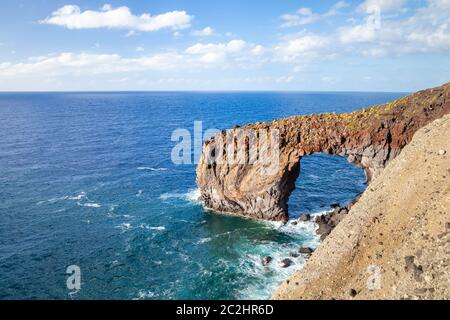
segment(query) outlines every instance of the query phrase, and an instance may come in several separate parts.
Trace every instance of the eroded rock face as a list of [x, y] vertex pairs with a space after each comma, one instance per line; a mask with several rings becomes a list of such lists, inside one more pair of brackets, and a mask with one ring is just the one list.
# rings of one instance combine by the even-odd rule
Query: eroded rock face
[[[354, 163], [365, 170], [368, 182], [382, 170], [390, 160], [396, 157], [411, 140], [415, 132], [420, 128], [450, 112], [450, 83], [441, 87], [425, 90], [387, 104], [344, 114], [331, 113], [293, 117], [266, 123], [259, 123], [235, 128], [218, 134], [205, 143], [202, 157], [197, 168], [197, 183], [201, 191], [201, 197], [206, 207], [222, 212], [234, 213], [252, 218], [286, 222], [288, 218], [288, 201], [300, 172], [300, 159], [305, 156], [320, 152], [348, 157], [349, 162]], [[276, 146], [279, 153], [274, 157], [273, 152], [262, 146], [258, 139], [262, 137], [261, 132], [273, 132], [277, 132]], [[257, 159], [265, 161], [253, 161], [255, 156], [249, 151], [254, 140], [258, 148]], [[245, 161], [227, 161], [241, 151], [245, 156]], [[229, 137], [245, 135], [243, 139]], [[256, 137], [248, 132], [257, 132]]]

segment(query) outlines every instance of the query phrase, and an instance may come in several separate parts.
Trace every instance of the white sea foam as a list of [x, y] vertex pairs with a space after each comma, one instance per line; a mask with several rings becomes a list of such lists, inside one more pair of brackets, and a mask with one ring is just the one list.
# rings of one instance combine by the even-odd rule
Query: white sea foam
[[[270, 242], [265, 244], [260, 244], [258, 249], [274, 258], [268, 266], [263, 266], [262, 261], [262, 255], [254, 253], [245, 255], [239, 262], [239, 266], [249, 278], [257, 278], [261, 280], [259, 281], [248, 282], [248, 286], [239, 291], [239, 298], [246, 299], [264, 300], [270, 298], [274, 291], [281, 282], [303, 267], [305, 263], [304, 259], [300, 254], [297, 258], [293, 257], [288, 257], [289, 252], [296, 252], [297, 246], [292, 244], [286, 248], [280, 248], [279, 244], [274, 242]], [[284, 258], [289, 258], [293, 264], [287, 268], [281, 268], [280, 263]]]
[[186, 199], [193, 202], [199, 202], [201, 195], [200, 189], [192, 189], [194, 190], [190, 190], [186, 195]]
[[[286, 223], [278, 222], [263, 222], [267, 227], [275, 229], [279, 232], [291, 235], [295, 240], [289, 243], [285, 243], [281, 244], [275, 241], [255, 241], [251, 249], [245, 250], [243, 255], [240, 260], [239, 266], [248, 277], [260, 279], [256, 281], [251, 282], [239, 292], [239, 298], [261, 300], [270, 298], [273, 293], [280, 284], [289, 277], [304, 266], [306, 262], [304, 257], [301, 254], [296, 257], [289, 257], [290, 253], [298, 254], [299, 247], [306, 247], [317, 248], [320, 243], [320, 238], [316, 233], [317, 225], [312, 221], [304, 222], [293, 219]], [[290, 267], [284, 268], [280, 266], [280, 262], [286, 258], [290, 259], [293, 263]], [[262, 259], [265, 256], [269, 256], [273, 259], [268, 266], [263, 266]], [[312, 216], [319, 214], [315, 212]]]
[[92, 208], [100, 208], [101, 206], [100, 204], [94, 203], [79, 203], [78, 201], [78, 205], [80, 206]]
[[[293, 220], [289, 220], [286, 224], [282, 223], [266, 222], [266, 224], [267, 224], [278, 231], [284, 233], [292, 234], [309, 235], [314, 235], [317, 228], [317, 224], [311, 221], [303, 222], [304, 221]], [[293, 222], [295, 222], [298, 224], [293, 224]]]
[[148, 224], [141, 224], [140, 227], [141, 228], [149, 230], [163, 231], [167, 229], [163, 226], [155, 226], [157, 227], [146, 225]]
[[133, 226], [129, 223], [123, 223], [117, 226], [115, 227], [119, 229], [120, 229], [124, 232], [131, 229], [132, 227]]
[[37, 205], [41, 205], [47, 203], [54, 203], [62, 199], [60, 198], [51, 198], [53, 199], [44, 200], [37, 202]]
[[205, 237], [207, 238], [203, 238], [196, 242], [196, 244], [202, 244], [210, 242], [212, 239], [211, 237]]
[[86, 192], [82, 191], [82, 192], [75, 196], [65, 196], [57, 198], [52, 198], [47, 200], [43, 200], [38, 202], [37, 205], [41, 205], [45, 203], [54, 203], [60, 201], [70, 200], [75, 201], [79, 201], [85, 199], [87, 199], [86, 194]]
[[75, 196], [65, 196], [56, 198], [52, 198], [47, 200], [43, 200], [38, 202], [37, 205], [41, 205], [45, 203], [55, 203], [59, 201], [70, 200], [81, 200], [86, 197], [86, 193], [85, 192], [81, 192], [81, 193]]
[[66, 199], [71, 200], [80, 200], [86, 197], [86, 192], [82, 192], [76, 196], [67, 196]]
[[159, 198], [164, 201], [167, 201], [173, 199], [177, 199], [184, 200], [190, 202], [199, 203], [199, 199], [201, 194], [199, 189], [192, 189], [185, 193], [165, 193], [161, 194]]
[[156, 171], [154, 172], [161, 171], [166, 171], [169, 169], [165, 168], [158, 168], [148, 167], [142, 166], [144, 167], [138, 167], [137, 170], [144, 171]]
[[138, 293], [138, 297], [133, 300], [143, 300], [153, 298], [157, 295], [154, 292], [141, 290]]

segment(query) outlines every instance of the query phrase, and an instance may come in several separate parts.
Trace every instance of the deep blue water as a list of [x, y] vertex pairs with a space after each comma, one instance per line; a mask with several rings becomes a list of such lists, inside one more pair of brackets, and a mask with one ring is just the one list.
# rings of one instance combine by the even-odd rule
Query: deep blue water
[[[88, 93], [61, 93], [23, 94], [3, 93], [0, 97], [0, 299], [205, 299], [268, 298], [279, 283], [303, 264], [302, 258], [296, 259], [294, 268], [280, 269], [275, 261], [267, 270], [261, 266], [260, 257], [271, 254], [277, 261], [302, 245], [317, 246], [313, 223], [283, 226], [205, 212], [195, 200], [195, 165], [176, 166], [171, 161], [171, 151], [175, 144], [171, 139], [172, 132], [179, 128], [193, 129], [194, 121], [203, 121], [204, 129], [212, 128], [223, 129], [255, 121], [266, 121], [293, 115], [332, 111], [344, 112], [392, 100], [403, 95], [390, 93]], [[364, 174], [341, 158], [322, 155], [316, 155], [302, 159], [301, 176], [289, 204], [293, 218], [304, 212], [317, 213], [328, 209], [331, 203], [348, 201], [364, 189]], [[81, 270], [82, 288], [75, 293], [66, 288], [66, 267], [77, 264]]]

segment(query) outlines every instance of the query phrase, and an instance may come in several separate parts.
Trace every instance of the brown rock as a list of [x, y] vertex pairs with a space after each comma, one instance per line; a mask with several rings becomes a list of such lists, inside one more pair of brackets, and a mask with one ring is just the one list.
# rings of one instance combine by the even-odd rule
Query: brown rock
[[[201, 192], [201, 198], [206, 207], [222, 212], [230, 212], [253, 218], [277, 221], [288, 221], [288, 201], [300, 172], [300, 161], [302, 157], [319, 152], [324, 152], [348, 157], [349, 161], [364, 169], [369, 182], [382, 171], [389, 162], [400, 154], [401, 150], [411, 141], [417, 130], [450, 112], [450, 85], [445, 85], [440, 87], [422, 91], [390, 103], [346, 114], [333, 113], [292, 117], [267, 123], [259, 123], [221, 132], [205, 142], [203, 154], [197, 168], [197, 183]], [[274, 158], [263, 158], [268, 161], [250, 163], [250, 140], [255, 138], [256, 143], [251, 145], [258, 147], [262, 136], [267, 136], [270, 130], [277, 130], [279, 139], [276, 150], [280, 153]], [[233, 162], [234, 156], [229, 150], [240, 151], [246, 156], [243, 163]], [[278, 164], [269, 171], [267, 163]], [[266, 155], [273, 154], [263, 149]]]
[[273, 259], [272, 257], [268, 256], [267, 256], [263, 258], [262, 261], [263, 266], [267, 266]]
[[338, 203], [334, 203], [329, 206], [333, 209], [337, 209], [340, 208], [340, 204]]
[[307, 214], [304, 214], [300, 216], [299, 220], [303, 222], [306, 222], [311, 220], [311, 215]]
[[299, 249], [299, 253], [304, 254], [311, 254], [315, 251], [311, 248], [307, 247], [303, 247]]
[[291, 260], [287, 258], [282, 260], [281, 260], [279, 264], [281, 268], [285, 268], [289, 267], [293, 264], [292, 260]]

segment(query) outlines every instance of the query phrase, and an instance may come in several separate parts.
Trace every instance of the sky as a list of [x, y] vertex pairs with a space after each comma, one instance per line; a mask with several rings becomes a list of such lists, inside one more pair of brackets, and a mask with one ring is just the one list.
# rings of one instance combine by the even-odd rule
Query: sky
[[162, 91], [226, 91], [230, 90], [309, 91], [375, 91], [410, 92], [450, 82], [450, 0], [303, 0], [229, 0], [225, 1], [209, 0], [172, 1], [90, 0], [26, 0], [12, 1], [0, 0], [0, 91]]

